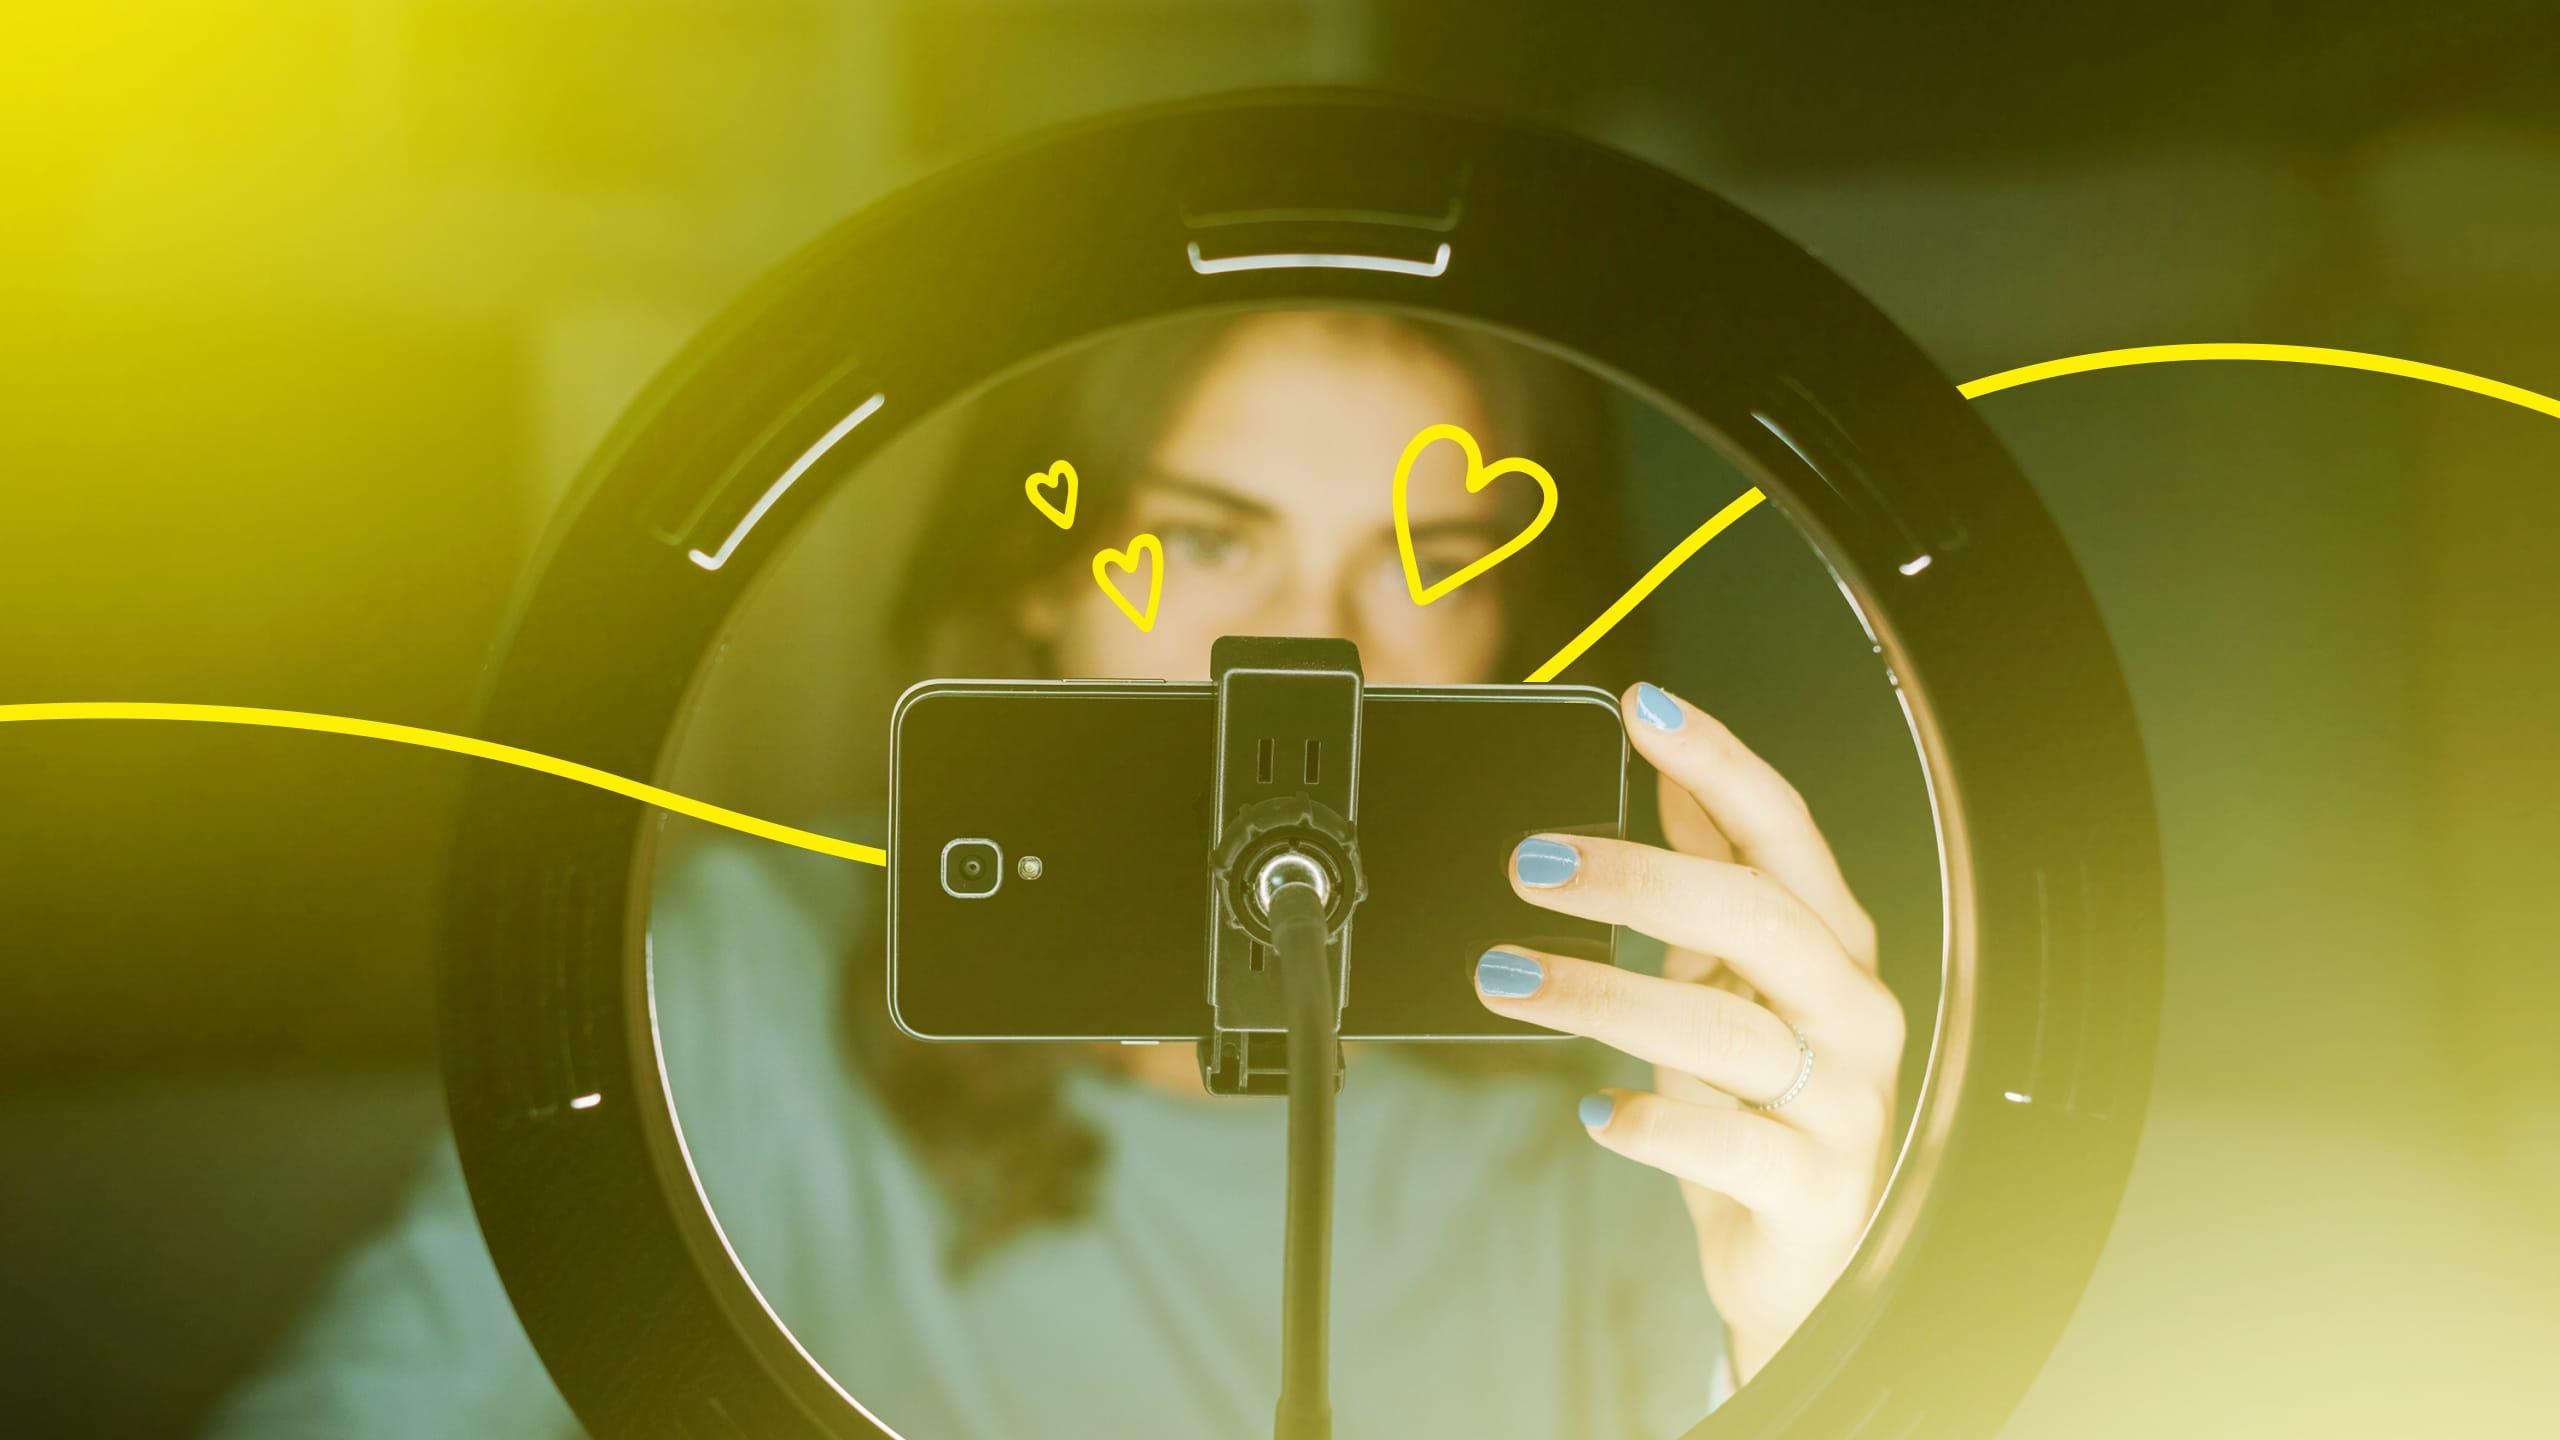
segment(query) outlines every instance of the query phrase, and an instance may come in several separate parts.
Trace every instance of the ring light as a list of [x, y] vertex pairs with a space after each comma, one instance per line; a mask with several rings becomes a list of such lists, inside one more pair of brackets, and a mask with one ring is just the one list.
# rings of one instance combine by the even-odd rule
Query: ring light
[[[672, 365], [611, 435], [546, 546], [486, 696], [481, 735], [629, 774], [657, 774], [672, 749], [694, 678], [740, 597], [787, 533], [896, 433], [1002, 373], [1090, 337], [1201, 307], [1380, 307], [1491, 330], [1563, 354], [1647, 398], [1731, 457], [1814, 542], [1870, 632], [1909, 718], [1939, 826], [1946, 964], [1928, 1074], [1891, 1183], [1856, 1257], [1795, 1337], [1697, 1435], [1987, 1433], [2032, 1380], [2095, 1264], [2135, 1149], [2159, 1005], [2158, 871], [2151, 803], [2128, 697], [2093, 603], [2054, 526], [1990, 431], [1909, 338], [1830, 270], [1743, 212], [1659, 169], [1578, 141], [1363, 96], [1324, 93], [1181, 107], [1076, 129], [939, 177], [841, 225], [760, 283]], [[528, 1334], [582, 1421], [598, 1435], [868, 1436], [886, 1433], [797, 1347], [728, 1252], [683, 1156], [655, 1043], [643, 945], [655, 827], [641, 807], [485, 770], [467, 782], [441, 940], [439, 1002], [450, 1115], [485, 1239]]]

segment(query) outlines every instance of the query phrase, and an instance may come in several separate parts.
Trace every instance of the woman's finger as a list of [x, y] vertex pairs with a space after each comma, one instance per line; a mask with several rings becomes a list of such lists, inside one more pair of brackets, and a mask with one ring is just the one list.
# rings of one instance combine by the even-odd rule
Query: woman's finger
[[1763, 1099], [1783, 1093], [1797, 1074], [1801, 1054], [1793, 1030], [1769, 1010], [1728, 992], [1597, 963], [1505, 946], [1486, 953], [1478, 963], [1476, 982], [1482, 1002], [1499, 1014], [1593, 1039], [1636, 1058], [1695, 1077], [1739, 1099]]
[[[1735, 856], [1730, 842], [1718, 831], [1694, 797], [1668, 777], [1656, 774], [1660, 822], [1667, 842], [1673, 850], [1714, 860], [1731, 861]], [[1678, 947], [1667, 947], [1661, 972], [1670, 979], [1715, 985], [1748, 998], [1748, 986], [1713, 957]]]
[[1850, 959], [1825, 921], [1773, 877], [1749, 867], [1722, 863], [1626, 841], [1587, 836], [1541, 835], [1522, 841], [1512, 853], [1511, 878], [1516, 894], [1545, 909], [1634, 928], [1669, 945], [1719, 957], [1787, 1019], [1831, 1023], [1859, 1016], [1878, 1001], [1892, 1003], [1873, 976]]
[[1693, 795], [1718, 832], [1731, 841], [1738, 860], [1768, 872], [1820, 916], [1855, 961], [1872, 970], [1876, 962], [1875, 927], [1850, 890], [1830, 848], [1796, 789], [1712, 716], [1648, 683], [1641, 683], [1621, 697], [1630, 742], [1660, 773]]
[[1734, 847], [1716, 826], [1697, 799], [1676, 780], [1667, 774], [1657, 773], [1657, 790], [1660, 821], [1666, 841], [1675, 850], [1709, 859], [1731, 861], [1735, 859]]
[[1660, 972], [1667, 978], [1678, 981], [1713, 985], [1748, 999], [1748, 986], [1712, 957], [1675, 946], [1665, 948]]
[[1622, 1155], [1724, 1195], [1761, 1216], [1783, 1216], [1802, 1209], [1822, 1157], [1818, 1141], [1756, 1112], [1686, 1103], [1650, 1093], [1612, 1089], [1584, 1097], [1579, 1118], [1599, 1143]]

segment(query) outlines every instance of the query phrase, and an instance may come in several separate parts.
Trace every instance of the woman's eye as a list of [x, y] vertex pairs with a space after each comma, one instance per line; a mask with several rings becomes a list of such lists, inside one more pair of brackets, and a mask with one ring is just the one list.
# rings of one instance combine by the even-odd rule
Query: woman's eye
[[1445, 581], [1473, 561], [1473, 556], [1448, 554], [1440, 555], [1425, 552], [1417, 554], [1415, 567], [1425, 587]]
[[1215, 527], [1198, 525], [1175, 525], [1162, 528], [1160, 538], [1165, 547], [1168, 563], [1178, 561], [1190, 566], [1214, 569], [1240, 559], [1244, 547], [1241, 538], [1232, 532]]

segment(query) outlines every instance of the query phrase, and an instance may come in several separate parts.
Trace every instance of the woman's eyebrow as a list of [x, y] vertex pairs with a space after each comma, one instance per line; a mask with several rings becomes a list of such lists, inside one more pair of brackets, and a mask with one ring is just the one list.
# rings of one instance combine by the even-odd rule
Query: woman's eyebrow
[[1233, 490], [1204, 479], [1161, 472], [1151, 472], [1141, 477], [1136, 488], [1141, 492], [1152, 491], [1199, 500], [1230, 512], [1240, 519], [1255, 521], [1269, 520], [1275, 515], [1271, 507]]

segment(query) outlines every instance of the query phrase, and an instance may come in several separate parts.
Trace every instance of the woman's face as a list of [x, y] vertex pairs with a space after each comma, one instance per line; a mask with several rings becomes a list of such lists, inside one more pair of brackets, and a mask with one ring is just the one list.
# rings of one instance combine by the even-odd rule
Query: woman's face
[[[1095, 546], [1125, 547], [1133, 535], [1153, 532], [1163, 543], [1165, 576], [1153, 632], [1141, 633], [1078, 564], [1029, 597], [1022, 612], [1025, 631], [1049, 643], [1064, 677], [1206, 679], [1211, 643], [1228, 634], [1344, 637], [1359, 645], [1367, 678], [1374, 683], [1463, 683], [1519, 678], [1493, 674], [1507, 621], [1490, 575], [1421, 607], [1410, 597], [1398, 555], [1390, 499], [1395, 462], [1416, 432], [1433, 423], [1456, 423], [1482, 438], [1489, 428], [1478, 395], [1457, 367], [1389, 320], [1359, 315], [1275, 315], [1240, 320], [1215, 349], [1130, 487], [1123, 533], [1097, 536]], [[1491, 551], [1518, 526], [1505, 524], [1497, 485], [1470, 495], [1458, 447], [1442, 443], [1420, 457], [1409, 480], [1408, 505], [1416, 556], [1425, 585]], [[1121, 576], [1133, 598], [1143, 599], [1144, 572]]]

